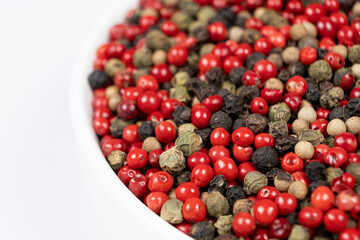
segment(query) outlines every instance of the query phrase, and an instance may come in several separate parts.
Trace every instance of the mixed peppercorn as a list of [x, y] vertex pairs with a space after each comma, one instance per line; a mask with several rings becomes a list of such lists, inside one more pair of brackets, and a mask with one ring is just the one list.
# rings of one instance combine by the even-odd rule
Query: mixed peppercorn
[[358, 144], [360, 138], [360, 1], [350, 0], [140, 0], [140, 7], [127, 13], [125, 24], [115, 24], [110, 30], [110, 40], [97, 49], [94, 70], [87, 78], [95, 96], [92, 103], [94, 129], [99, 138], [102, 152], [121, 181], [152, 211], [184, 233], [201, 240], [260, 239], [289, 239], [296, 240], [319, 239], [360, 240], [360, 160]]

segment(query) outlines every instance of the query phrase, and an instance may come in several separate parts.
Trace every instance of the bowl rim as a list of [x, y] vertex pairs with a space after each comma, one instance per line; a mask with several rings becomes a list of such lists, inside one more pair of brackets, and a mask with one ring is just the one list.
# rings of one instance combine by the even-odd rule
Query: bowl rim
[[131, 1], [124, 7], [124, 3], [113, 6], [109, 13], [104, 15], [95, 26], [82, 47], [76, 60], [75, 66], [73, 70], [70, 86], [69, 102], [72, 127], [75, 134], [76, 141], [81, 153], [81, 163], [87, 165], [91, 172], [91, 176], [98, 181], [114, 195], [121, 200], [121, 206], [114, 207], [128, 209], [138, 217], [139, 222], [143, 221], [152, 228], [158, 237], [166, 237], [168, 239], [192, 239], [162, 219], [148, 208], [134, 195], [130, 191], [119, 179], [107, 162], [100, 149], [98, 140], [92, 126], [91, 90], [88, 84], [87, 77], [92, 70], [92, 65], [95, 58], [95, 52], [98, 46], [106, 42], [108, 37], [108, 32], [111, 26], [119, 22], [124, 21], [126, 12], [131, 9], [137, 7], [138, 0]]

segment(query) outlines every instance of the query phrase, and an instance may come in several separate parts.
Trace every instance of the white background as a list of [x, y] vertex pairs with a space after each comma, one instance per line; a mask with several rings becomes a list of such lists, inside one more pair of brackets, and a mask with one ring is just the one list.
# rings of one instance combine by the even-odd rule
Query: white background
[[[86, 180], [80, 173], [81, 165], [71, 126], [69, 111], [68, 93], [72, 70], [80, 47], [95, 24], [105, 13], [120, 1], [126, 4], [126, 0], [75, 0], [50, 1], [46, 0], [20, 0], [10, 1], [0, 0], [0, 198], [0, 239], [12, 240], [29, 239], [106, 239], [106, 223], [99, 223], [94, 212], [86, 191]], [[120, 230], [118, 239], [125, 239]]]

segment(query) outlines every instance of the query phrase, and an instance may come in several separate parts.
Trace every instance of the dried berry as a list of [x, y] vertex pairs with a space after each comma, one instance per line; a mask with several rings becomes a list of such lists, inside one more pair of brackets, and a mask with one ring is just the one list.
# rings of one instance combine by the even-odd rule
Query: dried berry
[[114, 150], [116, 151], [112, 151], [108, 156], [108, 161], [110, 165], [114, 171], [118, 171], [124, 164], [124, 163], [126, 160], [127, 154], [125, 152], [118, 150]]
[[297, 200], [301, 200], [305, 199], [308, 192], [308, 190], [306, 184], [300, 181], [295, 181], [290, 184], [288, 189], [288, 193], [292, 194]]
[[244, 181], [244, 190], [248, 195], [255, 194], [262, 188], [268, 185], [268, 181], [265, 175], [261, 173], [256, 171], [253, 171], [246, 174]]
[[[263, 53], [255, 52], [253, 53], [247, 57], [246, 64], [247, 69], [252, 69], [255, 64], [261, 60], [267, 59], [266, 58], [266, 57]], [[251, 31], [255, 30], [256, 31], [255, 29], [248, 29], [246, 30], [251, 30]], [[247, 31], [245, 31], [244, 36], [246, 32]]]
[[[214, 225], [217, 230], [218, 234], [221, 235], [230, 234], [232, 229], [233, 215], [223, 215], [218, 218]], [[228, 236], [232, 236], [234, 235], [230, 235]]]
[[143, 122], [142, 122], [138, 130], [140, 138], [143, 141], [147, 138], [151, 136], [154, 136], [155, 131], [152, 123], [150, 122], [145, 121]]
[[185, 162], [185, 158], [182, 152], [176, 148], [172, 148], [168, 150], [163, 152], [160, 156], [159, 162], [161, 169], [171, 174], [177, 174], [181, 172], [186, 166]]
[[313, 146], [315, 146], [322, 143], [325, 139], [320, 130], [304, 129], [306, 130], [302, 130], [298, 136], [298, 141], [307, 141], [311, 143], [312, 143]]
[[176, 124], [179, 126], [183, 124], [191, 122], [191, 114], [192, 112], [190, 108], [185, 106], [178, 106], [172, 114], [172, 117]]
[[113, 137], [118, 138], [122, 138], [123, 131], [125, 127], [131, 124], [131, 122], [127, 121], [124, 120], [118, 117], [116, 117], [112, 122], [110, 128], [110, 133]]
[[288, 105], [283, 102], [278, 104], [272, 105], [269, 109], [269, 117], [270, 121], [283, 121], [287, 122], [290, 120], [291, 116], [291, 111]]
[[245, 119], [237, 118], [239, 119], [236, 119], [233, 123], [232, 131], [233, 131], [240, 127], [244, 127], [246, 126]]
[[304, 171], [311, 181], [314, 182], [314, 181], [326, 179], [325, 170], [325, 166], [318, 161], [314, 161], [309, 163], [305, 166], [305, 167]]
[[348, 58], [353, 64], [360, 63], [360, 45], [355, 45], [353, 46], [349, 49]]
[[350, 99], [347, 105], [347, 109], [349, 110], [349, 114], [352, 116], [360, 116], [360, 98], [356, 97], [357, 98]]
[[321, 186], [325, 186], [330, 187], [329, 183], [326, 181], [321, 179], [310, 183], [308, 187], [308, 192], [311, 194], [317, 187]]
[[237, 67], [233, 68], [230, 72], [229, 77], [231, 82], [235, 84], [236, 86], [240, 86], [241, 84], [242, 77], [246, 70], [244, 67]]
[[217, 218], [223, 215], [225, 215], [229, 213], [229, 203], [227, 199], [219, 192], [218, 191], [214, 191], [210, 193], [206, 200], [206, 204], [207, 212], [211, 217]]
[[250, 129], [255, 133], [253, 134], [258, 134], [264, 132], [265, 128], [267, 127], [268, 123], [267, 119], [263, 116], [257, 113], [253, 114], [251, 114], [246, 118], [245, 122], [245, 126]]
[[288, 134], [288, 130], [287, 123], [284, 121], [276, 121], [274, 122], [270, 122], [269, 125], [269, 134], [276, 139], [282, 136], [287, 136]]
[[189, 94], [193, 95], [191, 96], [195, 95], [196, 91], [206, 85], [205, 84], [205, 83], [199, 79], [197, 78], [192, 78], [191, 80], [186, 83], [186, 87], [188, 90]]
[[292, 175], [287, 172], [283, 171], [276, 175], [274, 179], [274, 185], [279, 191], [286, 192], [288, 189], [290, 185], [293, 181], [293, 179]]
[[186, 123], [181, 125], [180, 125], [177, 130], [178, 132], [178, 136], [179, 136], [186, 132], [196, 132], [194, 131], [198, 129], [191, 123]]
[[307, 85], [308, 83], [308, 88], [306, 92], [305, 97], [306, 99], [312, 102], [317, 102], [320, 96], [320, 91], [317, 84], [312, 79], [308, 78], [306, 80]]
[[171, 45], [170, 39], [169, 39], [162, 31], [154, 29], [156, 30], [151, 30], [147, 32], [145, 39], [146, 43], [146, 46], [153, 50], [162, 50], [167, 51], [170, 49]]
[[165, 202], [161, 209], [160, 216], [163, 219], [168, 222], [172, 224], [178, 224], [182, 222], [183, 222], [183, 217], [182, 212], [183, 202], [177, 199], [169, 199], [169, 200]]
[[209, 123], [211, 129], [215, 129], [219, 127], [221, 127], [227, 130], [228, 131], [230, 131], [232, 124], [232, 120], [230, 116], [224, 112], [222, 111], [218, 111], [212, 115]]
[[198, 151], [202, 148], [203, 144], [201, 137], [196, 134], [192, 132], [185, 132], [179, 136], [176, 140], [175, 142], [175, 146], [180, 150], [181, 150], [184, 155], [185, 156], [189, 156], [193, 153]]
[[218, 176], [214, 176], [212, 180], [211, 180], [209, 184], [208, 191], [210, 193], [216, 191], [221, 192], [219, 193], [224, 194], [228, 184], [228, 182], [223, 175], [216, 175]]
[[197, 98], [201, 101], [206, 98], [210, 96], [215, 95], [217, 92], [213, 85], [212, 86], [206, 85], [202, 85], [204, 86], [198, 86], [200, 87], [194, 90], [194, 91]]
[[215, 229], [212, 223], [208, 221], [204, 221], [202, 222], [198, 222], [191, 226], [190, 232], [190, 236], [195, 239], [198, 240], [212, 240], [214, 237], [215, 233]]
[[194, 131], [196, 134], [200, 136], [205, 147], [206, 146], [210, 144], [210, 138], [212, 131], [210, 128], [206, 128], [202, 129], [199, 129]]
[[309, 76], [313, 79], [318, 82], [329, 80], [331, 79], [332, 75], [332, 70], [330, 66], [326, 61], [322, 60], [317, 60], [317, 61], [311, 64], [309, 68]]
[[266, 147], [261, 147], [255, 150], [251, 159], [256, 169], [258, 169], [263, 172], [266, 172], [270, 170], [278, 164], [278, 157], [276, 151], [272, 148], [268, 146], [264, 146]]
[[254, 204], [254, 202], [248, 198], [246, 199], [240, 199], [235, 202], [233, 206], [233, 215], [235, 215], [240, 212], [250, 212]]
[[222, 68], [218, 67], [213, 67], [215, 68], [212, 68], [207, 72], [206, 77], [210, 84], [219, 85], [224, 82], [227, 81], [228, 77], [227, 76], [223, 71]]
[[222, 111], [226, 113], [231, 116], [236, 116], [240, 114], [242, 106], [243, 105], [239, 97], [232, 95], [227, 95], [227, 96], [223, 98], [223, 106]]
[[149, 153], [150, 152], [153, 150], [160, 149], [161, 149], [161, 145], [160, 143], [156, 137], [148, 137], [143, 141], [142, 145], [142, 149]]
[[250, 86], [246, 86], [241, 88], [241, 90], [238, 95], [241, 100], [244, 104], [246, 104], [250, 105], [251, 101], [255, 98], [259, 96], [260, 96], [260, 92], [258, 88], [256, 86], [252, 85]]
[[336, 107], [330, 112], [329, 117], [329, 121], [333, 120], [334, 119], [340, 119], [345, 122], [350, 116], [350, 113], [348, 109], [346, 108], [340, 107]]
[[277, 175], [282, 172], [283, 172], [285, 171], [279, 168], [273, 167], [275, 168], [273, 168], [269, 171], [266, 174], [267, 180], [268, 178], [268, 183], [269, 185], [273, 185], [274, 183], [274, 179], [276, 176]]
[[194, 28], [191, 32], [194, 37], [199, 41], [197, 42], [202, 42], [206, 41], [209, 37], [209, 32], [206, 26], [198, 26]]
[[88, 80], [89, 84], [93, 90], [94, 89], [102, 88], [108, 85], [110, 81], [110, 80], [107, 74], [106, 73], [100, 70], [95, 70], [88, 76]]
[[332, 183], [331, 182], [334, 178], [338, 177], [344, 173], [344, 171], [340, 168], [329, 167], [325, 170], [326, 180], [328, 183]]
[[351, 174], [355, 179], [357, 185], [360, 184], [360, 163], [350, 163], [346, 168], [346, 172]]
[[152, 55], [151, 51], [148, 49], [144, 47], [135, 51], [133, 58], [133, 63], [135, 67], [139, 68], [143, 68], [150, 67], [152, 64], [152, 58], [151, 60]]
[[233, 186], [226, 189], [226, 195], [225, 193], [226, 198], [228, 201], [231, 207], [233, 206], [235, 202], [239, 199], [243, 199], [246, 198], [246, 195], [242, 187], [240, 186]]
[[286, 83], [290, 78], [290, 73], [289, 71], [285, 69], [281, 69], [277, 76], [277, 78], [283, 82], [284, 83]]

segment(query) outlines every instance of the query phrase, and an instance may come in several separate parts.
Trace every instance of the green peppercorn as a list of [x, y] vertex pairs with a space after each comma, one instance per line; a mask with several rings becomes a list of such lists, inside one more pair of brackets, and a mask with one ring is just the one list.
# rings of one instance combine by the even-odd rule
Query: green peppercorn
[[269, 133], [272, 137], [276, 138], [289, 135], [288, 134], [288, 130], [287, 123], [284, 121], [274, 121], [269, 123]]
[[126, 65], [120, 60], [116, 58], [111, 58], [110, 61], [109, 59], [105, 65], [104, 70], [107, 75], [112, 78], [114, 77], [116, 73], [122, 69], [125, 69]]
[[328, 136], [330, 137], [328, 137], [324, 140], [324, 144], [331, 148], [334, 147], [334, 137]]
[[230, 234], [232, 229], [233, 214], [232, 216], [231, 214], [229, 215], [220, 216], [217, 220], [214, 225], [217, 230], [218, 234], [221, 235]]
[[118, 117], [116, 117], [111, 123], [110, 128], [110, 132], [111, 136], [112, 136], [116, 138], [121, 138], [123, 133], [124, 128], [132, 123], [130, 121], [126, 121]]
[[209, 216], [217, 218], [223, 215], [225, 215], [229, 213], [229, 203], [227, 199], [219, 192], [218, 191], [214, 191], [209, 194], [206, 200], [206, 206]]
[[125, 152], [118, 150], [114, 150], [116, 151], [112, 151], [108, 156], [108, 161], [113, 170], [117, 171], [123, 166], [125, 161], [126, 161], [127, 154]]
[[307, 229], [301, 225], [295, 224], [297, 225], [293, 225], [289, 236], [288, 239], [289, 240], [308, 240], [310, 239], [310, 235]]
[[203, 56], [212, 52], [212, 51], [215, 46], [215, 44], [211, 43], [207, 43], [203, 45], [202, 45], [200, 49], [199, 55], [202, 56]]
[[257, 171], [251, 171], [253, 172], [249, 172], [245, 177], [244, 182], [244, 190], [248, 195], [255, 194], [262, 188], [268, 185], [268, 181], [265, 175]]
[[271, 106], [269, 110], [269, 119], [272, 121], [283, 121], [288, 122], [291, 117], [291, 111], [289, 107], [286, 103], [282, 102]]
[[134, 52], [133, 61], [134, 66], [138, 68], [142, 68], [149, 67], [152, 65], [152, 55], [151, 51], [147, 48], [144, 47], [139, 49]]
[[160, 216], [163, 219], [168, 222], [172, 224], [178, 224], [182, 222], [183, 222], [183, 218], [182, 211], [183, 204], [180, 200], [176, 199], [170, 199], [164, 203], [161, 209]]
[[283, 17], [281, 16], [277, 16], [273, 18], [272, 18], [269, 24], [270, 25], [274, 26], [275, 28], [279, 29], [284, 26], [287, 25], [289, 25], [288, 21]]
[[329, 167], [325, 170], [326, 180], [328, 183], [332, 183], [331, 182], [334, 178], [338, 177], [344, 173], [344, 171], [340, 168]]
[[177, 25], [180, 30], [187, 30], [190, 24], [192, 19], [191, 19], [190, 15], [187, 14], [181, 11], [177, 11], [172, 15], [171, 20]]
[[195, 17], [201, 8], [199, 4], [192, 0], [181, 0], [179, 4], [179, 9], [180, 7], [181, 11], [187, 14], [192, 17]]
[[170, 89], [169, 96], [170, 98], [174, 98], [179, 101], [186, 104], [190, 102], [191, 100], [191, 98], [186, 87], [184, 86], [177, 86], [175, 87]]
[[280, 16], [279, 13], [273, 10], [267, 9], [260, 9], [261, 11], [265, 11], [261, 14], [259, 14], [259, 18], [267, 25], [268, 25], [273, 21], [271, 20]]
[[314, 147], [319, 144], [323, 142], [324, 142], [325, 139], [320, 130], [319, 130], [306, 129], [302, 130], [298, 136], [298, 141], [307, 141], [311, 143]]
[[181, 172], [186, 167], [185, 160], [184, 156], [182, 152], [176, 148], [172, 148], [168, 150], [163, 152], [160, 156], [159, 162], [161, 169], [171, 174], [177, 174]]
[[148, 47], [154, 50], [162, 50], [167, 51], [170, 49], [171, 45], [169, 38], [162, 32], [162, 31], [154, 29], [156, 30], [151, 30], [148, 32], [147, 33], [145, 39], [147, 48]]
[[179, 136], [186, 132], [195, 132], [193, 131], [197, 130], [197, 126], [196, 128], [192, 123], [187, 123], [180, 125], [178, 128], [177, 133], [178, 131], [178, 136]]
[[213, 7], [209, 6], [203, 6], [205, 7], [201, 7], [197, 14], [197, 19], [205, 22], [209, 22], [210, 20], [211, 19], [217, 15], [217, 12]]
[[188, 131], [183, 133], [176, 139], [175, 144], [175, 145], [179, 150], [183, 151], [182, 152], [185, 156], [189, 156], [193, 153], [199, 151], [202, 147], [203, 145], [201, 137], [193, 132], [190, 132]]
[[242, 42], [244, 42], [253, 45], [257, 40], [261, 38], [261, 34], [258, 30], [251, 28], [247, 29], [245, 29], [245, 30], [242, 37]]
[[326, 61], [322, 60], [318, 60], [316, 61], [310, 65], [309, 70], [309, 76], [313, 79], [318, 82], [329, 80], [331, 79], [332, 75], [332, 70], [330, 66]]
[[348, 59], [354, 64], [359, 63], [360, 63], [360, 45], [355, 45], [353, 46], [349, 49]]
[[346, 168], [346, 172], [347, 172], [354, 176], [356, 183], [358, 186], [360, 183], [360, 163], [350, 163]]
[[181, 71], [177, 73], [173, 76], [173, 77], [171, 81], [174, 87], [179, 86], [185, 86], [187, 82], [191, 81], [190, 80], [190, 76], [187, 72]]
[[320, 96], [320, 105], [325, 108], [330, 109], [334, 108], [339, 106], [340, 102], [344, 97], [344, 92], [342, 88], [338, 87], [333, 87], [325, 92], [324, 94]]

